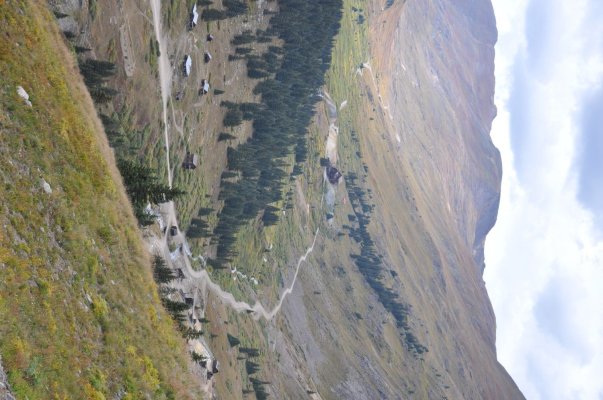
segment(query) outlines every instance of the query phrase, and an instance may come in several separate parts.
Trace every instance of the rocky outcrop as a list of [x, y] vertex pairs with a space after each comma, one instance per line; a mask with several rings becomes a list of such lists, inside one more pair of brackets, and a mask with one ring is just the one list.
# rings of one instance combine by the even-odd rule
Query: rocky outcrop
[[0, 356], [0, 400], [17, 400], [11, 392], [10, 387], [7, 376], [4, 370], [2, 364], [2, 360]]
[[70, 34], [77, 35], [81, 30], [84, 18], [83, 18], [88, 12], [89, 5], [88, 1], [74, 0], [48, 0], [49, 7], [54, 12], [57, 17], [57, 22], [62, 32], [69, 32]]

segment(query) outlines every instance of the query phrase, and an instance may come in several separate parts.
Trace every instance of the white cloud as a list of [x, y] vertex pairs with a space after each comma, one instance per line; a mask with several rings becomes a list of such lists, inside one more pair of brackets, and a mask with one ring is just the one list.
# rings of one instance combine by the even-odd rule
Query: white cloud
[[[577, 199], [577, 180], [575, 166], [580, 136], [579, 118], [583, 99], [592, 87], [602, 84], [603, 70], [600, 21], [589, 12], [598, 0], [546, 1], [549, 28], [539, 33], [552, 37], [526, 38], [526, 27], [534, 21], [525, 18], [530, 3], [526, 0], [494, 0], [499, 36], [496, 52], [496, 101], [499, 112], [493, 124], [492, 137], [503, 157], [503, 187], [498, 221], [487, 241], [485, 278], [497, 318], [497, 348], [500, 361], [512, 375], [528, 399], [600, 399], [603, 395], [603, 253], [603, 245], [593, 223], [593, 216]], [[522, 102], [527, 120], [523, 124], [519, 145], [512, 142], [512, 96], [517, 71], [523, 71], [526, 86]], [[536, 68], [531, 53], [536, 51], [546, 69]], [[522, 162], [517, 164], [513, 157], [522, 157]]]

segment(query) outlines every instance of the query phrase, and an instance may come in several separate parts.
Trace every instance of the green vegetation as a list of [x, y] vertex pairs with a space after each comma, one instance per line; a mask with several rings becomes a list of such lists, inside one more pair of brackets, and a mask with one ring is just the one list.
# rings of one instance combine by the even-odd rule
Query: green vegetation
[[[171, 188], [166, 184], [158, 183], [158, 177], [152, 172], [151, 168], [137, 161], [131, 161], [132, 157], [136, 159], [137, 145], [127, 140], [138, 134], [128, 129], [129, 121], [122, 115], [127, 113], [127, 108], [123, 107], [121, 116], [110, 116], [101, 113], [100, 116], [110, 144], [115, 150], [118, 157], [117, 165], [121, 174], [133, 207], [135, 215], [142, 226], [150, 225], [154, 222], [155, 218], [144, 210], [148, 203], [157, 204], [170, 201], [184, 194], [182, 190], [175, 188]], [[79, 59], [79, 65], [80, 71], [84, 77], [84, 81], [98, 108], [110, 102], [118, 92], [114, 89], [106, 86], [106, 81], [116, 73], [116, 66], [113, 62], [91, 59]], [[158, 57], [159, 47], [156, 41], [151, 40], [151, 47], [154, 42]], [[144, 137], [149, 133], [142, 132], [140, 136]]]
[[[261, 356], [259, 351], [257, 348], [249, 347], [239, 347], [239, 355], [238, 359], [244, 361], [244, 370], [251, 385], [251, 389], [243, 389], [243, 394], [248, 394], [255, 393], [256, 399], [267, 399], [269, 395], [264, 387], [271, 384], [271, 382], [261, 380], [256, 377], [251, 377], [251, 375], [256, 375], [260, 372], [261, 368], [260, 362], [256, 359]], [[233, 347], [239, 344], [239, 340], [228, 334], [229, 344]], [[257, 360], [255, 362], [251, 359]]]
[[111, 62], [91, 59], [87, 59], [79, 62], [79, 64], [81, 73], [92, 97], [97, 104], [104, 104], [110, 102], [117, 93], [115, 89], [106, 86], [106, 81], [115, 74], [116, 70], [115, 64]]
[[221, 132], [218, 137], [218, 142], [223, 141], [231, 140], [236, 139], [236, 136], [223, 132]]
[[234, 336], [229, 334], [227, 334], [228, 344], [229, 342], [230, 347], [234, 347], [240, 344], [240, 340]]
[[133, 206], [135, 214], [141, 225], [149, 225], [153, 223], [154, 219], [145, 210], [147, 203], [158, 204], [168, 202], [184, 194], [182, 190], [175, 188], [171, 188], [167, 185], [158, 182], [158, 178], [152, 173], [150, 168], [139, 163], [130, 161], [125, 159], [120, 159], [117, 164]]
[[269, 385], [271, 383], [267, 381], [262, 381], [258, 379], [252, 378], [250, 378], [253, 388], [257, 400], [263, 400], [268, 398], [269, 396], [265, 389], [265, 385]]
[[[0, 351], [12, 387], [18, 399], [103, 399], [118, 396], [123, 399], [200, 398], [194, 379], [188, 371], [189, 362], [184, 343], [170, 318], [162, 308], [136, 224], [110, 156], [83, 83], [73, 77], [77, 72], [72, 56], [65, 48], [52, 16], [42, 3], [16, 0], [0, 3], [0, 21], [5, 39], [0, 42], [0, 198], [0, 307]], [[28, 93], [33, 106], [29, 108], [17, 94], [17, 86], [22, 86]], [[50, 185], [52, 192], [43, 190], [43, 181]]]
[[163, 258], [157, 255], [153, 256], [153, 274], [155, 281], [159, 284], [168, 283], [175, 279], [176, 279], [176, 275], [173, 270], [167, 266]]
[[160, 55], [159, 43], [158, 42], [155, 38], [150, 38], [149, 41], [149, 54], [147, 58], [150, 65], [153, 71], [156, 71], [158, 67], [157, 66], [158, 59]]
[[282, 200], [284, 183], [290, 165], [289, 156], [294, 154], [296, 165], [305, 162], [307, 158], [307, 128], [314, 113], [314, 107], [319, 98], [317, 92], [324, 83], [324, 76], [331, 59], [332, 39], [338, 29], [341, 16], [341, 0], [322, 1], [318, 3], [296, 0], [284, 0], [279, 3], [280, 12], [272, 17], [267, 31], [257, 31], [255, 35], [247, 30], [233, 39], [234, 46], [254, 42], [269, 42], [278, 39], [284, 43], [283, 47], [269, 46], [267, 52], [260, 55], [246, 53], [248, 76], [252, 78], [268, 78], [258, 83], [253, 91], [261, 97], [261, 104], [245, 103], [238, 105], [223, 103], [228, 109], [223, 123], [227, 126], [235, 126], [245, 119], [253, 119], [253, 135], [248, 141], [235, 148], [228, 147], [228, 171], [242, 173], [239, 180], [222, 179], [220, 197], [224, 202], [214, 234], [218, 237], [217, 262], [221, 263], [232, 260], [237, 254], [234, 248], [238, 231], [251, 220], [262, 214], [263, 225], [274, 225], [278, 220], [277, 213], [281, 210], [273, 204]]
[[[198, 330], [186, 325], [186, 313], [192, 307], [185, 302], [172, 300], [168, 296], [177, 290], [168, 285], [177, 278], [177, 274], [172, 269], [167, 266], [164, 259], [158, 255], [153, 256], [153, 275], [157, 284], [160, 285], [161, 302], [166, 310], [172, 317], [179, 329], [184, 339], [195, 339], [201, 337], [205, 332]], [[195, 352], [192, 356], [193, 361], [197, 361], [195, 357]]]
[[384, 286], [383, 281], [383, 274], [385, 270], [382, 260], [367, 229], [374, 206], [369, 204], [366, 194], [357, 183], [357, 176], [352, 173], [345, 177], [350, 202], [354, 210], [355, 217], [349, 219], [356, 222], [356, 227], [350, 227], [350, 235], [360, 246], [360, 254], [352, 254], [353, 259], [369, 285], [375, 292], [383, 305], [394, 317], [409, 350], [418, 356], [428, 351], [426, 347], [422, 345], [411, 331], [409, 323], [410, 305], [404, 303], [399, 300], [400, 295], [393, 290]]
[[97, 0], [90, 0], [89, 3], [89, 13], [91, 20], [94, 20], [96, 18], [97, 12]]
[[181, 330], [185, 329], [184, 328], [184, 323], [186, 319], [186, 315], [182, 314], [190, 308], [187, 304], [179, 301], [173, 301], [166, 297], [162, 297], [162, 302], [165, 308], [171, 315]]
[[206, 21], [216, 21], [234, 17], [244, 14], [248, 11], [248, 7], [245, 1], [238, 0], [222, 0], [222, 3], [225, 8], [224, 10], [220, 10], [213, 8], [209, 8], [202, 11], [201, 18]]

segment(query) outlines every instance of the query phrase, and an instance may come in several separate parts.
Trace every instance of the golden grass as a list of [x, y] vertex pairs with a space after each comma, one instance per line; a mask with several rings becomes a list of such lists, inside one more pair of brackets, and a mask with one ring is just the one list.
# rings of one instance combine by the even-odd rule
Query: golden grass
[[[200, 394], [188, 370], [189, 362], [184, 343], [161, 305], [149, 269], [149, 262], [99, 121], [76, 68], [73, 57], [66, 48], [49, 12], [38, 2], [12, 1], [0, 3], [0, 77], [0, 265], [0, 349], [12, 388], [18, 398], [41, 399], [105, 399], [122, 392], [125, 398], [191, 398]], [[20, 84], [29, 94], [34, 107], [29, 108], [15, 92]], [[42, 190], [42, 179], [49, 183], [53, 191], [49, 195]]]

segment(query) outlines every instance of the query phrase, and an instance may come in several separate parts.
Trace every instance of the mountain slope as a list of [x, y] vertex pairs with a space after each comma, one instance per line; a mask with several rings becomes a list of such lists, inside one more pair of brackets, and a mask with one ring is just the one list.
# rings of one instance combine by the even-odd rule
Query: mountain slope
[[[220, 398], [363, 399], [385, 398], [522, 399], [523, 395], [496, 359], [494, 316], [482, 278], [484, 238], [496, 219], [500, 186], [500, 159], [489, 138], [490, 123], [495, 115], [493, 61], [496, 32], [492, 8], [488, 0], [439, 1], [341, 0], [343, 14], [331, 54], [310, 53], [312, 72], [331, 60], [324, 86], [307, 95], [297, 85], [286, 89], [314, 100], [319, 90], [321, 97], [308, 130], [304, 157], [270, 148], [278, 158], [247, 168], [226, 169], [232, 149], [246, 142], [255, 124], [244, 119], [239, 126], [223, 126], [225, 114], [245, 111], [251, 121], [261, 96], [254, 88], [287, 60], [288, 66], [303, 64], [291, 43], [314, 42], [315, 38], [293, 23], [285, 29], [293, 38], [271, 32], [269, 19], [284, 7], [311, 9], [305, 1], [251, 2], [226, 0], [196, 3], [207, 20], [189, 29], [191, 0], [162, 3], [168, 56], [172, 68], [167, 127], [175, 182], [189, 193], [176, 203], [181, 230], [187, 230], [193, 255], [189, 263], [208, 274], [187, 274], [182, 284], [195, 300], [194, 314], [203, 322], [204, 338], [221, 367], [209, 385]], [[93, 13], [83, 5], [62, 23], [74, 16], [83, 21], [73, 42], [91, 48], [96, 58], [113, 60], [121, 67], [111, 84], [122, 89], [105, 111], [115, 111], [131, 126], [119, 138], [162, 175], [167, 175], [156, 81], [156, 52], [148, 1], [100, 3]], [[217, 243], [225, 237], [215, 228], [225, 209], [220, 184], [246, 177], [255, 183], [259, 171], [285, 173], [267, 217], [252, 204], [235, 234], [228, 236], [229, 255], [216, 263]], [[256, 185], [246, 185], [246, 191], [237, 189], [229, 204], [235, 211], [256, 194]], [[270, 109], [292, 115], [310, 108], [288, 98]], [[178, 168], [186, 151], [198, 152], [201, 161], [195, 172]], [[344, 174], [339, 183], [329, 184], [324, 166], [329, 163]], [[278, 76], [301, 84], [305, 73], [290, 67]], [[173, 264], [183, 266], [188, 247], [171, 253]], [[187, 54], [194, 60], [191, 75], [186, 76], [180, 67]], [[215, 90], [200, 95], [198, 91], [200, 79], [208, 79]], [[256, 142], [258, 159], [268, 153]], [[271, 313], [257, 313], [256, 301]], [[204, 62], [205, 51], [211, 52], [213, 59]], [[242, 302], [235, 305], [226, 292]], [[207, 276], [222, 289], [208, 283]]]
[[[522, 399], [522, 394], [496, 358], [494, 316], [481, 275], [483, 268], [483, 240], [496, 219], [501, 173], [499, 156], [488, 135], [495, 109], [493, 105], [493, 46], [497, 36], [490, 2], [391, 2], [369, 2], [344, 2], [344, 15], [326, 85], [335, 105], [322, 104], [310, 130], [310, 143], [316, 143], [316, 150], [343, 171], [346, 180], [334, 188], [334, 209], [326, 209], [320, 195], [331, 196], [328, 184], [322, 182], [322, 169], [316, 168], [317, 158], [310, 157], [303, 179], [299, 177], [296, 210], [287, 216], [273, 237], [297, 238], [299, 231], [308, 243], [314, 225], [321, 227], [318, 243], [276, 322], [269, 324], [267, 344], [273, 348], [264, 358], [274, 397], [290, 397], [365, 399], [425, 398]], [[328, 143], [333, 121], [339, 127], [336, 157], [329, 153]], [[279, 261], [288, 264], [297, 251], [284, 243], [273, 250], [290, 255]], [[292, 268], [278, 267], [286, 283], [292, 279]], [[325, 213], [333, 211], [334, 219], [325, 221]], [[361, 21], [368, 16], [369, 30]], [[295, 385], [287, 378], [297, 376]]]
[[[52, 15], [41, 2], [12, 1], [0, 3], [0, 77], [0, 205], [0, 355], [16, 398], [42, 399], [57, 398], [82, 399], [131, 398], [200, 398], [184, 343], [161, 304], [150, 272], [149, 261], [100, 123], [78, 72], [73, 56], [64, 45]], [[28, 94], [31, 107], [18, 93], [19, 86]]]
[[[488, 1], [462, 2], [392, 2], [391, 7], [379, 1], [369, 3], [369, 47], [365, 59], [351, 59], [349, 50], [334, 60], [330, 91], [337, 105], [347, 101], [344, 109], [339, 111], [340, 163], [348, 175], [353, 171], [359, 176], [370, 203], [374, 206], [368, 230], [381, 259], [383, 284], [400, 294], [398, 301], [409, 306], [409, 328], [398, 340], [391, 336], [394, 327], [390, 319], [375, 307], [369, 289], [364, 301], [360, 300], [367, 288], [358, 288], [350, 276], [348, 288], [331, 289], [335, 279], [344, 280], [321, 268], [315, 277], [302, 279], [309, 316], [321, 312], [322, 305], [306, 297], [317, 285], [323, 301], [340, 305], [326, 313], [343, 346], [327, 368], [319, 368], [324, 393], [330, 387], [340, 388], [335, 397], [354, 398], [398, 398], [403, 393], [424, 398], [523, 398], [516, 385], [496, 360], [494, 315], [481, 277], [483, 266], [483, 242], [496, 217], [501, 176], [500, 159], [489, 138], [490, 125], [495, 113], [493, 103], [493, 49], [496, 33], [492, 8]], [[342, 245], [328, 244], [323, 254], [315, 254], [318, 263], [332, 268], [341, 263], [349, 276], [358, 274], [349, 262], [342, 261]], [[408, 331], [429, 351], [417, 359], [408, 340]], [[356, 133], [364, 171], [354, 167], [354, 139], [352, 131]], [[337, 316], [355, 313], [362, 315], [353, 328]], [[324, 337], [326, 325], [317, 322], [315, 337]], [[338, 46], [345, 46], [347, 32], [344, 25]], [[344, 17], [357, 21], [359, 12], [350, 12]], [[335, 376], [333, 370], [342, 364], [346, 369]], [[323, 351], [333, 346], [327, 342], [322, 343]], [[366, 63], [355, 73], [352, 66]], [[395, 367], [402, 362], [403, 372]], [[303, 327], [293, 325], [292, 332]], [[389, 310], [391, 306], [380, 301]]]

